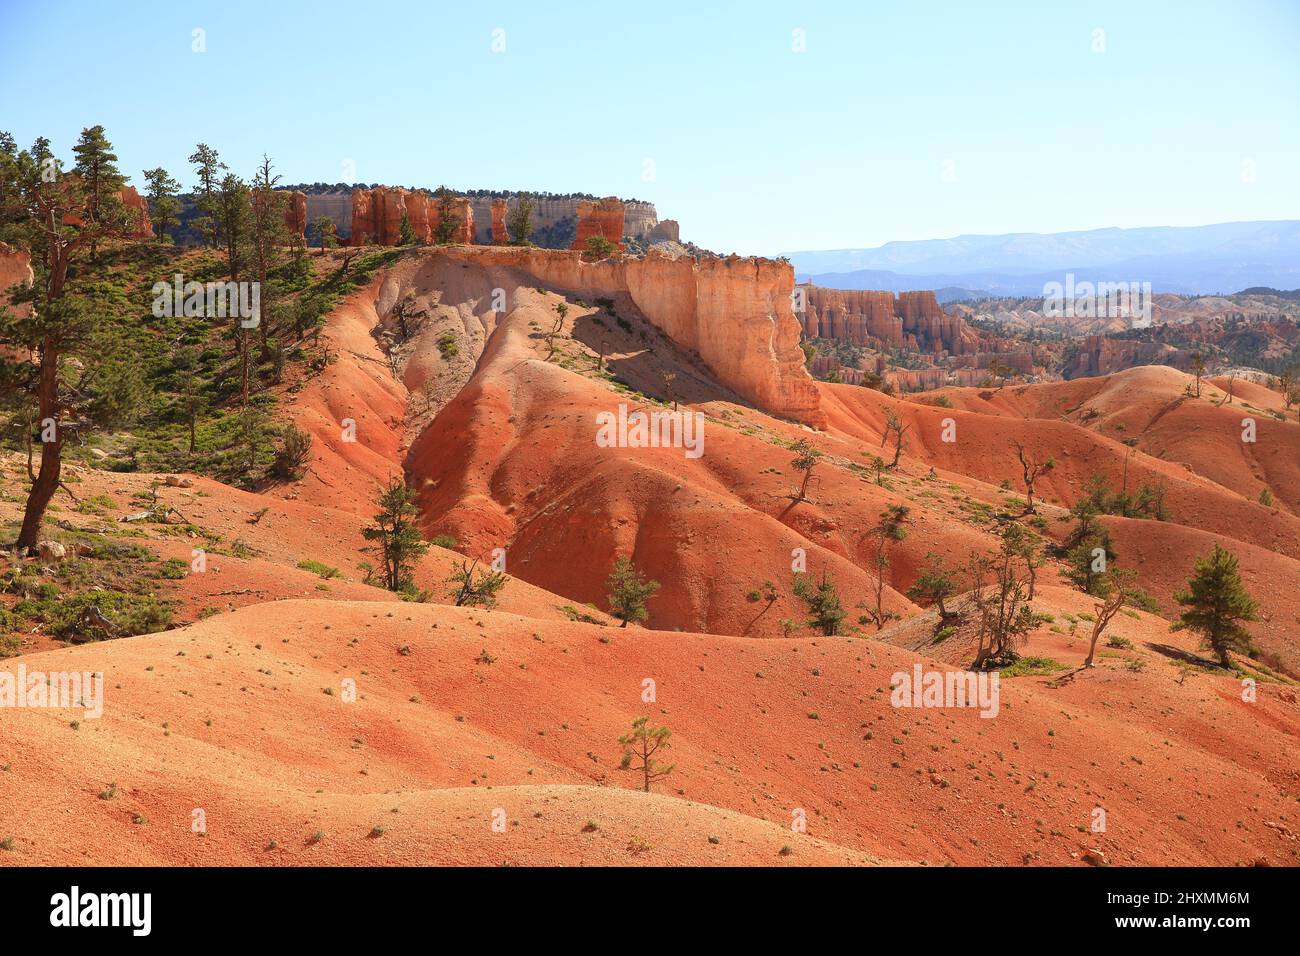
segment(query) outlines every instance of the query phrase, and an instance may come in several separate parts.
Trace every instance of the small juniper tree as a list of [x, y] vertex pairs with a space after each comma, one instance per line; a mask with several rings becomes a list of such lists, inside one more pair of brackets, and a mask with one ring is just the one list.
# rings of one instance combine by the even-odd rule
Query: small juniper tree
[[796, 471], [802, 472], [800, 487], [788, 496], [796, 503], [807, 501], [807, 488], [821, 453], [814, 448], [806, 439], [800, 439], [793, 444], [791, 450], [795, 452], [795, 457], [791, 463]]
[[658, 763], [654, 758], [655, 754], [662, 749], [670, 749], [671, 731], [666, 727], [655, 727], [650, 725], [648, 715], [633, 720], [631, 732], [618, 738], [618, 743], [624, 748], [619, 769], [639, 771], [643, 774], [643, 792], [650, 792], [652, 783], [670, 774], [676, 765]]
[[890, 469], [896, 468], [900, 461], [904, 443], [904, 437], [907, 431], [911, 428], [910, 424], [903, 424], [893, 409], [885, 409], [886, 418], [885, 429], [882, 435], [881, 447], [884, 447], [890, 434], [894, 435], [895, 444], [893, 458], [889, 465]]
[[742, 635], [747, 634], [758, 621], [779, 599], [779, 595], [775, 585], [771, 580], [765, 580], [760, 586], [747, 594], [746, 599], [752, 603], [764, 602], [761, 610], [744, 628]]
[[400, 478], [393, 477], [380, 493], [377, 502], [380, 509], [373, 519], [373, 524], [363, 529], [365, 539], [375, 543], [366, 550], [376, 556], [381, 564], [384, 585], [392, 592], [408, 592], [413, 590], [413, 563], [428, 550], [429, 544], [423, 540], [414, 522], [418, 514], [413, 493]]
[[[530, 239], [533, 229], [531, 219], [535, 204], [531, 195], [525, 193], [519, 195], [516, 199], [514, 208], [508, 212], [506, 222], [509, 244], [518, 246], [531, 245]], [[497, 236], [493, 236], [493, 241], [499, 241]]]
[[472, 565], [462, 560], [446, 581], [453, 586], [450, 592], [454, 599], [455, 606], [462, 606], [491, 608], [496, 606], [496, 595], [506, 584], [507, 579], [504, 573], [486, 569], [474, 575], [479, 561], [475, 560]]
[[887, 469], [887, 464], [882, 457], [874, 454], [871, 458], [871, 468], [878, 486], [884, 487], [884, 473]]
[[1020, 566], [1025, 563], [1023, 537], [1009, 532], [1013, 525], [1004, 533], [1000, 549], [992, 558], [979, 556], [972, 559], [970, 571], [972, 586], [966, 601], [978, 617], [978, 646], [973, 668], [978, 670], [990, 663], [999, 664], [1015, 657], [1016, 646], [1025, 640], [1035, 625], [1035, 618], [1028, 604], [1029, 582], [1021, 576]]
[[886, 575], [889, 564], [886, 548], [888, 541], [903, 541], [906, 537], [906, 531], [904, 527], [910, 508], [903, 505], [890, 505], [880, 513], [877, 524], [871, 533], [876, 543], [872, 564], [876, 579], [874, 591], [875, 604], [871, 611], [871, 615], [878, 631], [893, 615], [883, 609], [883, 597]]
[[1253, 650], [1250, 633], [1242, 626], [1242, 622], [1257, 621], [1258, 605], [1245, 589], [1238, 570], [1238, 559], [1230, 552], [1216, 544], [1210, 553], [1198, 559], [1186, 591], [1175, 594], [1175, 600], [1186, 608], [1171, 628], [1175, 630], [1187, 629], [1200, 633], [1205, 647], [1216, 653], [1223, 668], [1231, 668], [1230, 652], [1247, 653]]
[[1008, 379], [1015, 374], [1015, 370], [1000, 359], [995, 358], [990, 361], [988, 369], [990, 382], [995, 383], [1000, 391], [1005, 385]]
[[556, 340], [562, 332], [565, 319], [568, 312], [568, 305], [564, 302], [559, 302], [553, 307], [556, 315], [552, 328], [546, 332], [544, 337], [548, 347], [547, 362], [553, 357], [558, 348]]
[[1106, 574], [1105, 597], [1094, 605], [1094, 617], [1088, 654], [1082, 666], [1087, 669], [1093, 667], [1096, 647], [1104, 631], [1111, 621], [1131, 600], [1134, 594], [1131, 586], [1134, 575], [1133, 570], [1111, 567]]
[[807, 621], [808, 625], [819, 629], [821, 633], [827, 636], [835, 636], [846, 614], [841, 604], [840, 598], [833, 582], [823, 569], [821, 581], [815, 588], [807, 574], [795, 574], [793, 588], [795, 595], [807, 605], [811, 616]]
[[586, 249], [583, 253], [583, 258], [589, 261], [596, 261], [607, 258], [618, 250], [618, 246], [603, 236], [598, 235], [590, 237], [586, 240]]
[[326, 250], [338, 245], [334, 223], [328, 216], [322, 215], [314, 219], [313, 230], [319, 241], [320, 247], [319, 255], [324, 255]]
[[941, 618], [947, 619], [950, 615], [945, 606], [945, 599], [955, 593], [956, 585], [954, 576], [939, 554], [929, 551], [926, 556], [927, 564], [906, 594], [913, 600], [933, 603], [937, 605]]
[[293, 423], [287, 423], [280, 434], [281, 443], [277, 449], [273, 465], [273, 471], [277, 478], [292, 481], [300, 480], [306, 472], [310, 462], [310, 454], [313, 442], [313, 436]]
[[1035, 482], [1042, 476], [1055, 468], [1055, 461], [1051, 457], [1041, 460], [1028, 453], [1021, 442], [1015, 440], [1014, 444], [1022, 470], [1023, 482], [1025, 486], [1027, 495], [1027, 505], [1024, 514], [1035, 514], [1034, 493]]
[[659, 581], [644, 580], [629, 556], [618, 556], [607, 582], [608, 593], [607, 598], [614, 616], [622, 621], [620, 627], [625, 628], [629, 622], [641, 622], [648, 619], [647, 602], [660, 587]]

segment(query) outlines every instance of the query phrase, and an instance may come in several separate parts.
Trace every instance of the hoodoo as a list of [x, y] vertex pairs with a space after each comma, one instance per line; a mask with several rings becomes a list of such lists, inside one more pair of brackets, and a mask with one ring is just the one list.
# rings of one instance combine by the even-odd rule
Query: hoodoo
[[623, 240], [624, 225], [624, 203], [615, 197], [607, 197], [595, 202], [585, 200], [578, 202], [576, 232], [571, 248], [579, 250], [587, 250], [589, 239], [599, 236], [623, 249]]

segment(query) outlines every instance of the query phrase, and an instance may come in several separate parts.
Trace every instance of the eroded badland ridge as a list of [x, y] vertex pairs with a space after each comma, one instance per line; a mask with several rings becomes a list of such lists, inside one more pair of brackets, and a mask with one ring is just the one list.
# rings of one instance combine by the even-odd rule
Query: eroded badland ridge
[[[504, 243], [509, 213], [488, 196], [486, 244], [477, 199], [375, 187], [350, 194], [347, 246], [304, 250], [312, 199], [291, 194], [282, 217], [294, 241], [276, 268], [278, 308], [249, 338], [257, 423], [240, 401], [237, 324], [184, 314], [144, 318], [151, 287], [176, 275], [221, 278], [220, 253], [124, 239], [105, 248], [107, 301], [165, 399], [126, 426], [70, 449], [67, 473], [36, 554], [5, 556], [5, 673], [103, 673], [103, 715], [75, 706], [0, 709], [0, 836], [4, 863], [433, 864], [1295, 864], [1300, 786], [1300, 427], [1283, 394], [1262, 385], [1149, 366], [1069, 381], [942, 388], [907, 396], [812, 377], [805, 337], [979, 361], [996, 343], [926, 295], [808, 290], [804, 311], [789, 262], [691, 254], [672, 227], [644, 248], [611, 201], [577, 201], [572, 250]], [[1197, 562], [1218, 545], [1230, 551], [1260, 611], [1224, 669], [1193, 630], [1170, 630]], [[967, 672], [984, 651], [1000, 567], [1026, 611], [1000, 662], [996, 716], [968, 707], [898, 705], [896, 674]], [[425, 552], [411, 555], [407, 588], [386, 588], [373, 534], [380, 494], [409, 487]], [[645, 791], [617, 741], [641, 715], [671, 730], [673, 771]], [[1088, 570], [1096, 547], [1143, 592], [1114, 615], [1085, 670], [1102, 595]], [[611, 602], [611, 570], [622, 556], [657, 587], [644, 602], [645, 620]], [[656, 413], [669, 441], [600, 440], [601, 419]], [[16, 533], [30, 480], [18, 447], [5, 457], [4, 516]], [[5, 284], [26, 282], [31, 259], [14, 247], [0, 258]], [[494, 566], [506, 575], [483, 600], [466, 600], [464, 569], [471, 585]], [[681, 440], [684, 415], [698, 422], [699, 454]], [[290, 440], [306, 450], [282, 469]]]

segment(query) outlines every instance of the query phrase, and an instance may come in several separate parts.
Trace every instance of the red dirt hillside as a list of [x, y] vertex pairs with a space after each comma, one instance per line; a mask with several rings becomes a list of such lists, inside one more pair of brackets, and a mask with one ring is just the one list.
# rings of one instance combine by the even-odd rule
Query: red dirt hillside
[[[278, 410], [314, 437], [304, 477], [241, 491], [212, 480], [70, 468], [77, 504], [59, 496], [45, 533], [70, 553], [3, 557], [5, 612], [42, 594], [36, 579], [86, 591], [126, 566], [174, 611], [170, 630], [74, 645], [46, 623], [9, 635], [0, 672], [102, 671], [106, 697], [102, 718], [77, 708], [0, 710], [0, 837], [3, 863], [838, 865], [1289, 864], [1300, 851], [1300, 640], [1300, 530], [1295, 467], [1299, 425], [1275, 420], [1263, 397], [1243, 388], [1220, 407], [1213, 383], [1192, 399], [1179, 372], [1140, 368], [1107, 378], [894, 398], [862, 387], [813, 383], [789, 357], [788, 325], [776, 306], [787, 266], [726, 259], [703, 270], [659, 256], [650, 280], [619, 258], [588, 264], [577, 253], [462, 247], [397, 251], [330, 313], [320, 338], [330, 359], [277, 396]], [[997, 716], [958, 707], [894, 707], [894, 673], [969, 668], [977, 650], [970, 560], [996, 553], [1009, 526], [1024, 528], [1040, 554], [1027, 637], [1001, 669]], [[1159, 604], [1158, 613], [1126, 608], [1107, 628], [1093, 669], [1082, 671], [1098, 599], [1070, 587], [1054, 552], [1073, 526], [1067, 511], [1096, 473], [1115, 487], [1163, 486], [1167, 520], [1104, 515], [1118, 561]], [[1193, 563], [1218, 543], [1233, 552], [1262, 613], [1249, 627], [1259, 651], [1215, 668], [1190, 632], [1169, 630]], [[414, 489], [429, 551], [413, 569], [422, 600], [405, 601], [374, 585], [366, 537], [379, 490], [394, 477]], [[602, 446], [596, 417], [626, 407], [702, 420], [703, 450]], [[671, 729], [670, 774], [643, 794], [616, 741], [640, 715]], [[644, 626], [619, 627], [609, 612], [610, 568], [622, 554], [658, 584]], [[460, 561], [486, 561], [503, 548], [509, 577], [494, 607], [457, 607], [447, 579]], [[727, 365], [707, 323], [675, 328], [673, 275], [691, 272], [693, 318], [744, 315], [744, 361]], [[827, 637], [793, 588], [796, 564], [833, 581], [845, 619]], [[954, 569], [949, 619], [907, 597], [932, 552]], [[1014, 442], [1056, 465], [1036, 486], [1036, 512], [1027, 511]], [[26, 462], [10, 456], [0, 518], [17, 522]], [[134, 557], [96, 564], [82, 552], [88, 539], [109, 541]], [[1241, 450], [1239, 418], [1255, 409], [1259, 442]], [[807, 482], [793, 463], [801, 441], [818, 453]], [[176, 516], [140, 519], [139, 501], [156, 499]], [[889, 433], [891, 414], [906, 428], [897, 468]], [[207, 571], [186, 571], [195, 548], [207, 552]], [[332, 269], [346, 253], [328, 253], [315, 268]]]

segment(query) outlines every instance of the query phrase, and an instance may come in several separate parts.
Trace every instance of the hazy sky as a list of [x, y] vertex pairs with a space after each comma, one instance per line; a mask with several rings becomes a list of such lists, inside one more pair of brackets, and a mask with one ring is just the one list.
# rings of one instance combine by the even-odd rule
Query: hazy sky
[[[682, 225], [682, 235], [718, 252], [770, 253], [983, 233], [1300, 218], [1300, 2], [986, 2], [578, 3], [310, 2], [119, 3], [0, 0], [0, 124], [25, 146], [44, 133], [65, 156], [82, 127], [102, 123], [134, 183], [144, 168], [162, 164], [189, 186], [194, 178], [185, 160], [199, 140], [216, 148], [235, 171], [250, 177], [265, 150], [288, 183], [346, 180], [406, 185], [577, 191], [647, 199]], [[193, 52], [195, 29], [202, 29], [207, 52]]]

